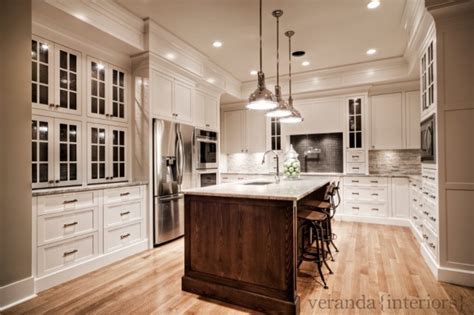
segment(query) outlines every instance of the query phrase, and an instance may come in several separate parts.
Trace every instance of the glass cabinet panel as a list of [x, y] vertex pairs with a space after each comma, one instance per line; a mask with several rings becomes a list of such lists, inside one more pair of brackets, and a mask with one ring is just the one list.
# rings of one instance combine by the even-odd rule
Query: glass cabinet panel
[[81, 100], [80, 96], [81, 78], [80, 74], [81, 64], [81, 57], [80, 53], [75, 52], [69, 49], [57, 46], [56, 55], [56, 75], [57, 81], [56, 85], [57, 89], [57, 100], [56, 102], [60, 109], [65, 110], [77, 111]]
[[125, 73], [117, 69], [112, 69], [112, 103], [111, 116], [114, 117], [124, 119], [125, 117]]
[[126, 177], [125, 170], [125, 155], [126, 157], [125, 148], [125, 132], [122, 130], [113, 129], [112, 132], [113, 136], [112, 147], [112, 175], [113, 179], [122, 179]]
[[274, 150], [281, 150], [281, 123], [278, 118], [271, 118], [271, 149]]
[[81, 154], [80, 145], [80, 137], [81, 133], [80, 128], [80, 124], [81, 123], [67, 120], [56, 120], [56, 131], [55, 136], [57, 144], [57, 151], [55, 155], [56, 159], [56, 179], [61, 186], [80, 184], [80, 162], [79, 164]]
[[89, 64], [90, 70], [89, 68], [90, 102], [90, 106], [89, 110], [92, 114], [105, 116], [106, 112], [106, 67], [104, 64], [97, 61], [91, 61]]
[[52, 170], [50, 165], [52, 161], [50, 152], [54, 149], [50, 141], [52, 137], [52, 130], [51, 119], [46, 117], [33, 117], [32, 122], [32, 187], [35, 188], [47, 187], [51, 184], [49, 180], [52, 180]]
[[362, 130], [363, 132], [362, 109], [362, 98], [354, 98], [348, 100], [348, 124], [349, 148], [362, 148], [363, 141]]
[[52, 79], [50, 73], [51, 63], [50, 50], [54, 49], [47, 41], [37, 38], [33, 38], [31, 47], [32, 87], [32, 104], [37, 107], [47, 109], [50, 104], [54, 102], [51, 96], [51, 87], [50, 83]]
[[107, 131], [106, 127], [91, 127], [90, 132], [90, 178], [93, 181], [99, 181], [108, 179], [106, 173], [106, 166], [107, 160], [106, 149]]

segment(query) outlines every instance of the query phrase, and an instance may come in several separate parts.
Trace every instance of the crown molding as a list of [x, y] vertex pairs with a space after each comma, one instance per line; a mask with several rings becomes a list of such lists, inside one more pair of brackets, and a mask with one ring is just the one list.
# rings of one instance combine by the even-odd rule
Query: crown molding
[[99, 1], [89, 0], [77, 0], [73, 1], [53, 0], [43, 0], [48, 4], [59, 9], [92, 26], [124, 42], [138, 50], [144, 50], [144, 27], [142, 19], [134, 15], [122, 7], [112, 0], [103, 0]]

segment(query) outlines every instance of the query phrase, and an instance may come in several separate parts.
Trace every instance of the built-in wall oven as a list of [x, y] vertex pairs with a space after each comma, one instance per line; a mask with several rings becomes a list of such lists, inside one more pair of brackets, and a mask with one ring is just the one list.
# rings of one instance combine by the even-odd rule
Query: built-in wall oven
[[435, 114], [434, 114], [421, 122], [421, 161], [425, 163], [435, 163], [436, 159], [435, 136], [436, 121]]
[[196, 169], [200, 170], [209, 169], [217, 169], [218, 167], [217, 157], [218, 151], [218, 134], [215, 132], [197, 129], [195, 131], [195, 153]]

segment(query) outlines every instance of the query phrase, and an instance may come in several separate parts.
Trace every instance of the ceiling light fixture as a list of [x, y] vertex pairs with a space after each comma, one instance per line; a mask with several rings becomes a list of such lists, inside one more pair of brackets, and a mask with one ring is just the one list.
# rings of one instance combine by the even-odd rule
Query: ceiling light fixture
[[251, 70], [250, 72], [250, 76], [251, 74], [253, 76], [258, 74], [259, 73], [255, 70]]
[[265, 83], [265, 77], [262, 68], [262, 6], [262, 0], [260, 0], [260, 9], [259, 13], [260, 15], [259, 30], [260, 40], [259, 38], [260, 46], [260, 56], [259, 54], [260, 62], [260, 68], [258, 74], [258, 86], [256, 90], [249, 96], [249, 102], [245, 107], [249, 109], [262, 110], [267, 110], [274, 109], [277, 105], [275, 97], [271, 91], [266, 88]]
[[218, 48], [222, 47], [223, 43], [222, 45], [222, 42], [218, 41], [214, 41], [212, 45], [214, 46], [212, 47]]
[[308, 61], [303, 61], [302, 64], [302, 66], [306, 66], [310, 65], [310, 62]]
[[369, 9], [374, 9], [380, 6], [380, 1], [378, 0], [370, 0], [372, 1], [368, 2], [367, 7]]
[[373, 55], [377, 52], [376, 49], [370, 48], [372, 49], [368, 49], [366, 53], [368, 55]]
[[305, 51], [294, 51], [292, 54], [292, 56], [296, 57], [300, 57], [305, 55]]
[[289, 94], [288, 103], [291, 113], [291, 115], [287, 117], [280, 118], [280, 122], [283, 123], [299, 123], [303, 121], [303, 117], [302, 117], [300, 112], [293, 107], [292, 88], [292, 71], [291, 64], [292, 66], [291, 58], [292, 54], [291, 53], [291, 37], [296, 33], [293, 31], [288, 31], [284, 33], [288, 37], [289, 41]]
[[275, 88], [275, 94], [277, 102], [277, 108], [273, 109], [266, 113], [266, 116], [269, 117], [280, 118], [290, 116], [291, 114], [288, 104], [281, 96], [281, 88], [279, 84], [279, 19], [283, 14], [283, 10], [273, 10], [272, 15], [276, 18], [277, 34], [277, 44], [276, 48], [277, 56], [277, 80]]

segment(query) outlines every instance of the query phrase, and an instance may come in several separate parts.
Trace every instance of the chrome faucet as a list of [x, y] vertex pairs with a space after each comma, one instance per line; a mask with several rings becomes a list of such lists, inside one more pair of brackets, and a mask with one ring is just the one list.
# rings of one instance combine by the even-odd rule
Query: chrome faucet
[[279, 167], [279, 157], [277, 153], [273, 150], [268, 150], [263, 154], [262, 165], [265, 163], [265, 158], [268, 153], [272, 153], [275, 155], [276, 163], [276, 169], [275, 178], [275, 182], [278, 183], [280, 182]]

